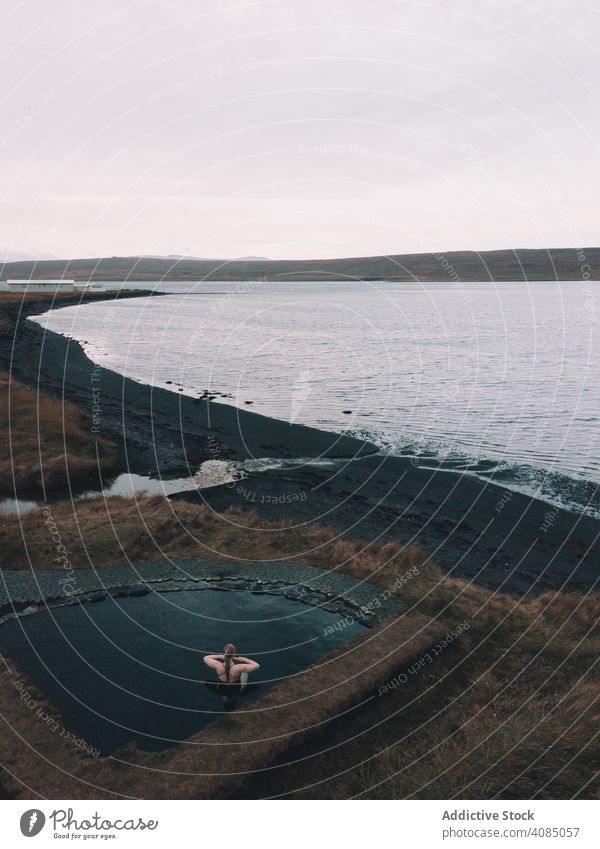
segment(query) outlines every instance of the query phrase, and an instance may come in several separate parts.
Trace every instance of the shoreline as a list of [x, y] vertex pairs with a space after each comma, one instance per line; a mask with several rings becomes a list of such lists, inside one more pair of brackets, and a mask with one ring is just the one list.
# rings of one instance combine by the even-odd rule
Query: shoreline
[[[81, 298], [63, 298], [58, 303], [34, 298], [1, 306], [2, 318], [12, 324], [13, 333], [0, 339], [0, 369], [8, 371], [13, 378], [39, 394], [74, 402], [92, 422], [93, 432], [117, 442], [123, 471], [164, 479], [195, 474], [203, 461], [210, 460], [242, 460], [264, 457], [295, 459], [307, 457], [352, 458], [376, 451], [376, 447], [357, 439], [272, 419], [200, 396], [196, 398], [138, 382], [96, 364], [87, 355], [79, 342], [43, 328], [27, 318], [49, 310], [84, 303]], [[160, 297], [163, 293], [136, 292], [132, 293], [105, 293], [97, 300], [107, 300], [127, 297]]]
[[[263, 519], [284, 521], [288, 525], [321, 524], [343, 537], [357, 537], [371, 542], [392, 540], [423, 547], [444, 572], [513, 594], [538, 593], [548, 590], [591, 590], [597, 586], [600, 523], [588, 516], [557, 507], [497, 483], [466, 474], [419, 467], [414, 459], [379, 454], [376, 447], [360, 440], [270, 418], [229, 405], [139, 383], [93, 363], [79, 343], [26, 320], [30, 315], [83, 302], [80, 297], [53, 301], [31, 298], [2, 307], [18, 331], [13, 344], [0, 343], [0, 366], [37, 393], [75, 402], [92, 421], [93, 398], [99, 410], [95, 421], [99, 435], [116, 441], [123, 471], [165, 479], [194, 474], [205, 460], [243, 460], [258, 457], [299, 460], [300, 465], [255, 473], [232, 483], [171, 495], [170, 499], [204, 503], [219, 513], [231, 508], [254, 511]], [[139, 291], [125, 294], [104, 292], [98, 301], [119, 297], [148, 297], [151, 292]], [[327, 467], [301, 464], [305, 457], [330, 459]]]

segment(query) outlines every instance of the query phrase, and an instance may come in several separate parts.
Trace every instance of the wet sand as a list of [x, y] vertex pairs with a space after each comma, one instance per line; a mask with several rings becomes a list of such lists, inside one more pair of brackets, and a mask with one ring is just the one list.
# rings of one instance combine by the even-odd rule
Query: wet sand
[[[600, 521], [576, 514], [471, 475], [420, 467], [409, 459], [377, 454], [374, 446], [360, 440], [282, 422], [222, 404], [140, 384], [93, 364], [78, 344], [23, 319], [49, 309], [48, 300], [2, 305], [2, 317], [17, 328], [14, 345], [11, 331], [0, 339], [0, 367], [19, 381], [41, 393], [73, 401], [92, 418], [92, 384], [98, 392], [99, 434], [117, 442], [124, 471], [164, 478], [193, 474], [206, 459], [247, 459], [253, 457], [298, 458], [298, 466], [253, 474], [239, 482], [171, 497], [207, 503], [219, 512], [232, 507], [291, 524], [318, 523], [348, 537], [397, 540], [422, 546], [446, 572], [515, 594], [548, 590], [596, 588], [600, 561]], [[328, 466], [305, 464], [303, 458], [329, 457]], [[62, 298], [57, 307], [72, 303]]]

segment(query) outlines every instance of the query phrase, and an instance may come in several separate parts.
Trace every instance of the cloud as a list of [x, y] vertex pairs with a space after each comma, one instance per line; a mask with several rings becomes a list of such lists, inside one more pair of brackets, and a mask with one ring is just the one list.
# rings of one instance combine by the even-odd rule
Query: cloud
[[61, 256], [190, 253], [203, 256], [329, 256], [436, 249], [596, 243], [595, 195], [600, 79], [597, 69], [597, 13], [585, 2], [444, 2], [427, 6], [414, 2], [260, 2], [255, 4], [110, 0], [95, 8], [34, 0], [25, 6], [15, 4], [5, 23], [0, 69], [4, 94], [0, 132], [2, 191], [0, 222], [7, 243]]
[[52, 254], [40, 254], [37, 252], [6, 249], [0, 248], [0, 263], [7, 262], [14, 262], [30, 260], [36, 260], [57, 259], [58, 257]]

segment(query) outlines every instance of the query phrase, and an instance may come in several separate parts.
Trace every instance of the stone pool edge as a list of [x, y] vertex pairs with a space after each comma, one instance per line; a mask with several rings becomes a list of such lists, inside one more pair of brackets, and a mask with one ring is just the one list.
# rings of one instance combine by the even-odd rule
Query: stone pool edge
[[132, 597], [158, 592], [217, 590], [228, 591], [246, 591], [257, 594], [283, 595], [287, 598], [351, 618], [370, 629], [382, 618], [401, 615], [407, 607], [391, 589], [385, 589], [369, 582], [357, 580], [340, 571], [332, 572], [315, 567], [275, 561], [256, 561], [243, 563], [180, 559], [157, 561], [125, 566], [104, 567], [100, 570], [72, 570], [68, 573], [52, 570], [31, 572], [0, 570], [0, 625], [11, 619], [35, 614], [52, 607], [103, 601], [107, 598]]

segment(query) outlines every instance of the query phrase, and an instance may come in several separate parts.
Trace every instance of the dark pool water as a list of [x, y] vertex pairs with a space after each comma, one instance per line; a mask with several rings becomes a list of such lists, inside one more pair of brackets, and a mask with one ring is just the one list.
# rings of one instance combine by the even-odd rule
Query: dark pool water
[[133, 741], [143, 750], [160, 750], [188, 737], [226, 712], [221, 698], [204, 685], [215, 675], [203, 663], [204, 654], [221, 651], [225, 642], [233, 641], [240, 653], [258, 660], [262, 667], [250, 680], [259, 687], [238, 699], [238, 707], [257, 699], [273, 684], [299, 672], [333, 649], [365, 629], [354, 622], [328, 634], [328, 627], [340, 621], [340, 616], [281, 597], [243, 592], [207, 590], [153, 593], [137, 598], [120, 598], [60, 608], [18, 619], [0, 626], [0, 646], [9, 650], [15, 661], [60, 712], [69, 730], [106, 756]]

